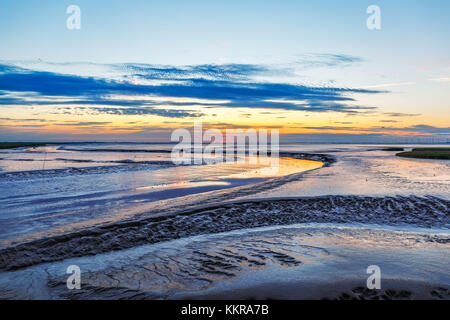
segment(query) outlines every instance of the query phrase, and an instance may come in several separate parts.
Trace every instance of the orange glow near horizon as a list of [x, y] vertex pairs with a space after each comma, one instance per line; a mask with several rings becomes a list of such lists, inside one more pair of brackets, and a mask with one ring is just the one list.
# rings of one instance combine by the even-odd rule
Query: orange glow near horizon
[[[393, 136], [419, 135], [427, 136], [428, 134], [407, 129], [419, 124], [426, 124], [438, 127], [444, 127], [448, 125], [446, 117], [417, 114], [395, 114], [377, 110], [359, 113], [315, 112], [274, 109], [209, 107], [205, 108], [201, 105], [177, 106], [177, 110], [194, 110], [202, 114], [198, 117], [186, 117], [182, 118], [166, 117], [158, 115], [127, 115], [119, 114], [87, 113], [73, 105], [69, 111], [50, 106], [39, 106], [39, 113], [33, 105], [22, 108], [19, 117], [16, 111], [16, 106], [2, 107], [2, 116], [0, 120], [0, 128], [7, 132], [20, 132], [28, 134], [40, 134], [57, 137], [62, 136], [67, 138], [81, 136], [88, 138], [92, 136], [97, 139], [122, 136], [125, 141], [128, 135], [139, 134], [167, 134], [178, 128], [192, 128], [195, 121], [202, 121], [204, 129], [213, 128], [221, 130], [236, 128], [244, 129], [279, 129], [280, 135], [293, 134], [321, 134], [325, 133], [334, 134], [387, 134]], [[198, 99], [172, 98], [176, 103], [211, 103], [212, 100]], [[170, 98], [162, 96], [159, 100], [163, 104], [156, 108], [170, 109], [170, 105], [164, 105]], [[134, 97], [139, 100], [143, 97]]]

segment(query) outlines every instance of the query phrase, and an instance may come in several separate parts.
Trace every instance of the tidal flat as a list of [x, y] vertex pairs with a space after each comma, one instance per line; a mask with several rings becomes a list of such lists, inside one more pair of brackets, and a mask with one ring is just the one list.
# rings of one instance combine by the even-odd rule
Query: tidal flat
[[[3, 150], [0, 156], [0, 187], [3, 193], [0, 202], [0, 294], [1, 298], [52, 299], [182, 299], [186, 298], [201, 299], [225, 298], [250, 299], [449, 299], [450, 274], [448, 270], [450, 251], [450, 164], [445, 160], [400, 158], [383, 146], [353, 145], [283, 145], [280, 149], [280, 170], [275, 174], [256, 164], [176, 166], [171, 163], [167, 145], [81, 145], [76, 146], [58, 145]], [[366, 288], [367, 268], [371, 265], [379, 265], [382, 276], [382, 289], [373, 291]], [[81, 290], [68, 290], [66, 270], [72, 264], [81, 268]]]

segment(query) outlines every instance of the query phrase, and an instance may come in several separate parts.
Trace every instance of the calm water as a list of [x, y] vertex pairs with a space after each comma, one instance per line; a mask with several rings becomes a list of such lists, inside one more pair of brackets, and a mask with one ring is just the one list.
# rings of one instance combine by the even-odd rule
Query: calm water
[[248, 160], [244, 163], [226, 163], [205, 165], [175, 166], [170, 159], [172, 145], [162, 144], [106, 144], [102, 143], [53, 146], [5, 150], [0, 153], [0, 240], [9, 240], [22, 236], [32, 237], [32, 234], [39, 233], [43, 236], [67, 226], [81, 227], [121, 218], [136, 206], [156, 201], [261, 182], [270, 178], [318, 168], [323, 164], [319, 162], [281, 157], [278, 170], [274, 170], [259, 157], [254, 165]]
[[[420, 228], [414, 224], [384, 225], [369, 217], [375, 212], [354, 210], [361, 203], [357, 195], [386, 196], [405, 195], [413, 198], [399, 199], [396, 204], [409, 209], [410, 201], [416, 199], [420, 204], [431, 196], [450, 200], [450, 161], [407, 159], [396, 157], [394, 152], [379, 150], [384, 146], [364, 145], [282, 145], [279, 152], [304, 152], [330, 154], [338, 161], [331, 166], [323, 168], [321, 162], [284, 158], [280, 159], [278, 172], [263, 164], [240, 163], [207, 165], [175, 166], [170, 159], [171, 145], [141, 144], [78, 144], [9, 150], [0, 152], [0, 249], [29, 240], [58, 235], [108, 222], [121, 222], [126, 219], [140, 220], [139, 214], [159, 207], [162, 214], [174, 203], [183, 208], [208, 202], [238, 199], [332, 195], [349, 195], [341, 205], [341, 210], [363, 216], [374, 224], [347, 223], [314, 223], [256, 228], [248, 227], [228, 232], [209, 230], [212, 234], [188, 235], [174, 240], [142, 245], [135, 245], [132, 230], [118, 228], [115, 241], [131, 241], [134, 245], [126, 249], [37, 264], [12, 272], [0, 272], [0, 298], [72, 298], [65, 285], [67, 265], [77, 264], [83, 269], [83, 285], [88, 284], [84, 292], [86, 298], [126, 298], [138, 293], [148, 298], [184, 298], [219, 297], [278, 299], [321, 297], [332, 293], [338, 295], [343, 288], [333, 291], [329, 284], [338, 281], [348, 281], [348, 290], [365, 285], [367, 265], [378, 264], [383, 271], [383, 287], [411, 290], [414, 297], [427, 299], [435, 288], [449, 286], [450, 277], [447, 266], [450, 249], [448, 239], [448, 216], [442, 216], [442, 200], [431, 200], [411, 214], [400, 212], [406, 218], [420, 214], [425, 222], [433, 205], [440, 206], [440, 214], [439, 228]], [[255, 221], [254, 211], [234, 205], [230, 208], [238, 221]], [[40, 247], [22, 248], [16, 259], [32, 257], [36, 248], [52, 258], [50, 241]], [[382, 205], [372, 210], [389, 216], [392, 199], [385, 197]], [[311, 214], [326, 216], [332, 214], [315, 200]], [[194, 218], [176, 216], [194, 229], [199, 224]], [[270, 219], [275, 215], [282, 216], [289, 208], [272, 209]], [[86, 249], [92, 239], [86, 239]]]
[[[259, 198], [272, 197], [297, 196], [346, 195], [391, 196], [401, 195], [406, 196], [434, 196], [445, 199], [450, 199], [450, 160], [436, 160], [401, 158], [396, 156], [396, 152], [380, 150], [386, 145], [284, 145], [279, 150], [331, 154], [338, 160], [331, 166], [312, 171], [298, 180], [282, 186], [276, 189], [266, 191], [254, 196]], [[398, 145], [398, 147], [403, 147], [407, 150], [418, 147], [450, 147], [446, 145], [410, 145], [406, 146]]]
[[[201, 195], [208, 191], [221, 190], [263, 182], [271, 178], [321, 168], [321, 162], [281, 157], [277, 171], [273, 171], [267, 164], [225, 163], [210, 165], [175, 166], [170, 159], [171, 144], [87, 143], [6, 150], [0, 151], [0, 245], [6, 246], [15, 241], [22, 241], [106, 222], [116, 221], [133, 216], [137, 210], [146, 211], [152, 203], [159, 201], [178, 201], [182, 207], [187, 196], [201, 203]], [[280, 152], [303, 152], [332, 154], [338, 160], [333, 166], [311, 171], [300, 179], [260, 192], [255, 191], [250, 197], [260, 198], [292, 196], [311, 196], [335, 194], [350, 195], [431, 195], [446, 199], [450, 198], [450, 161], [408, 159], [396, 157], [395, 152], [381, 151], [382, 146], [370, 145], [281, 145]]]

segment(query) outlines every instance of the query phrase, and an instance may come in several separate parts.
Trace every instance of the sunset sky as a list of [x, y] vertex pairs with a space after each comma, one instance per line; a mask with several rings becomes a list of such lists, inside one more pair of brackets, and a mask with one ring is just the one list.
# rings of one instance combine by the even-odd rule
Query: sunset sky
[[[422, 1], [220, 1], [20, 1], [2, 0], [0, 4], [0, 141], [117, 141], [166, 141], [174, 128], [192, 128], [194, 121], [202, 121], [205, 128], [279, 128], [281, 134], [294, 140], [321, 142], [387, 142], [401, 139], [435, 139], [438, 143], [450, 140], [450, 1]], [[68, 30], [66, 8], [73, 3], [81, 8], [81, 30]], [[381, 30], [369, 30], [366, 25], [368, 5], [377, 4], [381, 10]]]

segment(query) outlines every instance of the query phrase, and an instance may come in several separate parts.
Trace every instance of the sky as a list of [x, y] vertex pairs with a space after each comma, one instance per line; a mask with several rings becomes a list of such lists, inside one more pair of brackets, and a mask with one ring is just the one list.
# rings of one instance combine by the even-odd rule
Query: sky
[[[450, 18], [450, 2], [446, 0], [370, 1], [357, 0], [279, 1], [128, 1], [78, 0], [64, 1], [2, 0], [0, 4], [0, 141], [167, 141], [175, 128], [191, 128], [197, 120], [206, 128], [256, 128], [279, 129], [282, 137], [293, 142], [447, 142], [450, 138]], [[365, 10], [375, 4], [380, 10], [379, 29], [368, 29], [367, 20], [373, 15]], [[68, 29], [67, 22], [74, 13], [66, 11], [71, 4], [80, 8], [80, 28]]]

